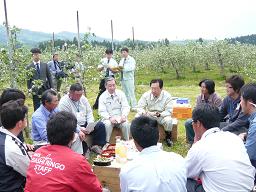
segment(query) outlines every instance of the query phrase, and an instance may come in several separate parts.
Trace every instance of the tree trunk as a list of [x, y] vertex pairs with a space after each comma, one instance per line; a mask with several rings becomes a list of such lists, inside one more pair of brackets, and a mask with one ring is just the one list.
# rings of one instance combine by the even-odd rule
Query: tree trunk
[[178, 69], [174, 63], [172, 61], [171, 63], [172, 65], [175, 70], [176, 75], [176, 79], [180, 79], [181, 77], [181, 76]]
[[217, 49], [218, 57], [220, 68], [220, 75], [223, 77], [225, 77], [225, 73], [223, 60], [221, 56], [222, 56], [219, 50], [220, 49]]
[[196, 66], [194, 65], [192, 65], [193, 73], [197, 72], [196, 71]]
[[207, 62], [205, 62], [205, 70], [210, 70], [209, 65], [209, 63]]

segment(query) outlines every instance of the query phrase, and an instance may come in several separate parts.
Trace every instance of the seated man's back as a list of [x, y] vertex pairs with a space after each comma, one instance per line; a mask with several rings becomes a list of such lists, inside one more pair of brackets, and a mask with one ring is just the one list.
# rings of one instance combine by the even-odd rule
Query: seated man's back
[[201, 176], [203, 181], [203, 186], [206, 191], [229, 191], [226, 189], [230, 189], [230, 191], [245, 191], [245, 189], [251, 190], [249, 186], [254, 182], [253, 174], [254, 170], [251, 164], [242, 141], [239, 137], [234, 134], [227, 132], [218, 131], [217, 133], [207, 132], [209, 134], [204, 138], [193, 145], [188, 154], [187, 161], [189, 169], [188, 170], [188, 177], [200, 176], [193, 173], [198, 173], [199, 169], [201, 172]]
[[49, 145], [39, 148], [33, 156], [28, 170], [26, 187], [25, 191], [30, 192], [36, 191], [38, 192], [51, 191], [62, 192], [81, 191], [82, 187], [85, 189], [82, 191], [100, 191], [101, 187], [96, 177], [91, 170], [91, 166], [82, 155], [76, 153], [69, 148], [65, 146], [57, 145]]
[[188, 153], [186, 158], [188, 183], [187, 186], [189, 192], [195, 191], [192, 189], [196, 182], [193, 179], [201, 178], [203, 188], [207, 192], [213, 192], [220, 191], [222, 192], [249, 191], [253, 188], [255, 169], [251, 164], [248, 155], [241, 139], [233, 133], [220, 131], [218, 127], [219, 123], [219, 113], [218, 108], [205, 104], [202, 105], [197, 107], [193, 111], [192, 120], [193, 118], [193, 127], [198, 141], [192, 146]]
[[47, 135], [50, 145], [44, 146], [39, 149], [33, 154], [29, 168], [27, 173], [27, 177], [25, 191], [28, 192], [43, 192], [47, 191], [64, 192], [73, 192], [77, 191], [90, 192], [101, 192], [102, 188], [97, 178], [93, 172], [90, 165], [82, 155], [76, 153], [70, 149], [75, 137], [75, 133], [77, 122], [76, 118], [73, 114], [66, 112], [62, 111], [55, 114], [47, 123]]
[[122, 190], [125, 191], [160, 191], [165, 192], [163, 191], [181, 192], [186, 191], [185, 185], [186, 183], [186, 173], [185, 162], [183, 158], [179, 155], [171, 152], [167, 152], [163, 151], [157, 146], [153, 146], [143, 150], [138, 157], [131, 162], [127, 163], [127, 165], [121, 172], [120, 177], [122, 182], [128, 182], [128, 188]]
[[182, 192], [186, 191], [186, 172], [185, 161], [180, 155], [173, 153], [166, 152], [161, 149], [157, 146], [157, 141], [159, 140], [159, 136], [158, 125], [157, 120], [144, 116], [140, 116], [132, 121], [131, 126], [131, 133], [136, 147], [140, 153], [136, 158], [121, 168], [120, 178], [121, 188], [122, 192], [138, 191], [149, 192]]

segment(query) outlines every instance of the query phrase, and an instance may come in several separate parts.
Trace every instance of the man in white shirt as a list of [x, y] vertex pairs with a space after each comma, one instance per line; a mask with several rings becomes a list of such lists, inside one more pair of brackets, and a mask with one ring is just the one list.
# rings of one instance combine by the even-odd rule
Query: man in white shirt
[[[77, 119], [79, 134], [81, 141], [85, 140], [86, 135], [91, 135], [92, 137], [92, 145], [91, 150], [98, 154], [102, 153], [102, 148], [106, 143], [106, 136], [105, 127], [103, 123], [99, 121], [95, 126], [94, 129], [89, 129], [89, 126], [87, 129], [87, 125], [94, 122], [94, 119], [91, 107], [87, 98], [83, 95], [84, 91], [82, 85], [78, 83], [76, 83], [71, 85], [70, 89], [68, 94], [62, 97], [59, 103], [58, 107], [60, 111], [66, 111], [71, 113], [74, 114]], [[86, 153], [87, 149], [85, 149], [86, 147], [84, 142], [83, 143], [84, 145], [84, 153]]]
[[129, 55], [129, 51], [128, 48], [122, 48], [121, 50], [122, 58], [119, 64], [119, 66], [121, 69], [121, 85], [124, 92], [127, 98], [128, 102], [132, 109], [134, 111], [137, 103], [135, 95], [135, 80], [134, 82], [135, 76], [134, 78], [135, 72], [136, 63], [134, 59], [134, 58]]
[[161, 149], [157, 145], [159, 138], [158, 124], [156, 120], [146, 116], [142, 116], [133, 120], [131, 124], [131, 134], [133, 138], [136, 147], [140, 153], [135, 159], [129, 162], [121, 168], [120, 177], [120, 183], [122, 192], [166, 192], [186, 192], [186, 173], [185, 160], [179, 155], [175, 153], [171, 152], [166, 152]]
[[162, 79], [152, 79], [150, 83], [151, 90], [143, 94], [138, 103], [137, 109], [138, 113], [136, 114], [136, 118], [137, 117], [141, 115], [145, 115], [153, 118], [157, 120], [159, 124], [163, 126], [165, 131], [166, 137], [165, 141], [170, 148], [173, 144], [171, 140], [171, 133], [173, 125], [172, 124], [172, 118], [171, 116], [173, 109], [171, 96], [167, 91], [163, 90], [163, 83]]
[[[251, 191], [254, 185], [254, 181], [255, 169], [251, 164], [243, 142], [238, 136], [232, 133], [220, 131], [219, 127], [220, 123], [220, 116], [218, 108], [207, 104], [203, 104], [196, 107], [193, 111], [192, 117], [193, 123], [193, 127], [197, 141], [191, 148], [188, 153], [186, 158], [187, 174], [188, 179], [187, 186], [188, 192], [196, 192], [200, 191], [213, 192], [219, 191], [224, 192], [231, 192]], [[203, 183], [198, 182], [198, 178]]]
[[124, 139], [127, 140], [129, 139], [129, 133], [130, 125], [127, 118], [130, 110], [127, 100], [124, 93], [120, 90], [116, 90], [116, 83], [114, 78], [113, 77], [109, 77], [105, 79], [105, 81], [106, 91], [100, 96], [99, 101], [99, 107], [98, 112], [102, 119], [105, 125], [106, 131], [106, 141], [109, 142], [113, 128], [113, 127], [117, 127], [121, 129]]
[[101, 72], [101, 76], [103, 77], [100, 82], [99, 88], [99, 92], [97, 97], [93, 106], [93, 109], [98, 109], [98, 101], [101, 94], [106, 90], [105, 85], [105, 78], [108, 77], [114, 77], [115, 72], [119, 71], [118, 70], [118, 65], [116, 61], [112, 58], [113, 56], [113, 50], [111, 49], [107, 49], [105, 52], [105, 58], [101, 59], [100, 66], [99, 64], [97, 70]]

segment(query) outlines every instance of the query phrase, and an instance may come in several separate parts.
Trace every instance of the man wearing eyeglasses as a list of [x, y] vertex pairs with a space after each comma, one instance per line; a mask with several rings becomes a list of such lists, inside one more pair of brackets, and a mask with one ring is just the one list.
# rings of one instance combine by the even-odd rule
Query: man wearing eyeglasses
[[221, 127], [223, 131], [228, 131], [237, 134], [237, 135], [244, 132], [247, 132], [249, 126], [248, 115], [244, 114], [242, 111], [240, 104], [240, 99], [241, 97], [240, 90], [244, 84], [244, 82], [243, 78], [237, 75], [233, 75], [226, 80], [226, 87], [227, 95], [224, 99], [220, 109], [220, 112], [222, 121], [226, 121], [225, 122], [221, 122], [220, 128]]
[[187, 177], [188, 178], [187, 185], [187, 192], [215, 192], [219, 191], [224, 192], [228, 192], [251, 191], [254, 185], [255, 168], [252, 166], [244, 145], [240, 138], [234, 134], [227, 131], [225, 133], [219, 129], [220, 121], [218, 108], [207, 104], [203, 104], [194, 108], [192, 115], [194, 133], [197, 141], [193, 144], [186, 157]]
[[[250, 115], [249, 120], [250, 124], [249, 127], [248, 134], [244, 133], [239, 135], [244, 140], [246, 140], [245, 145], [248, 154], [250, 159], [253, 166], [256, 167], [256, 121], [256, 83], [250, 83], [252, 84], [248, 84], [243, 87], [241, 93], [241, 104], [242, 110], [245, 114]], [[247, 139], [246, 137], [247, 134]]]

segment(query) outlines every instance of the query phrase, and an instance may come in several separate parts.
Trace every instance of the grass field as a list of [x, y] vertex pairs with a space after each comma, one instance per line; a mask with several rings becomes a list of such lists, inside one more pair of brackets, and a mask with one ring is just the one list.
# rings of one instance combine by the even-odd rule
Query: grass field
[[[168, 91], [172, 96], [179, 97], [184, 97], [189, 98], [192, 106], [194, 106], [197, 95], [200, 93], [200, 89], [198, 85], [199, 81], [205, 78], [209, 78], [214, 80], [216, 84], [216, 92], [223, 97], [225, 96], [225, 90], [224, 86], [225, 84], [223, 79], [219, 78], [218, 71], [211, 70], [213, 71], [207, 71], [195, 73], [187, 73], [188, 76], [185, 78], [177, 80], [172, 72], [168, 73], [161, 74], [154, 72], [138, 72], [136, 75], [136, 96], [138, 100], [145, 91], [149, 90], [149, 83], [151, 79], [156, 78], [162, 78], [164, 81], [164, 89]], [[188, 146], [186, 143], [186, 137], [184, 125], [185, 120], [179, 120], [178, 125], [178, 141], [173, 144], [175, 145], [171, 148], [168, 148], [164, 143], [164, 150], [176, 152], [186, 157]], [[87, 98], [92, 106], [98, 93], [98, 84], [92, 84], [86, 87]], [[27, 102], [29, 109], [29, 114], [30, 120], [33, 110], [32, 99], [28, 96]], [[129, 115], [130, 122], [135, 116], [135, 112], [131, 112]], [[97, 111], [94, 111], [94, 117], [98, 119]], [[67, 83], [62, 86], [67, 88], [70, 86]], [[28, 137], [27, 141], [32, 142]], [[120, 84], [117, 79], [118, 85]], [[121, 90], [120, 86], [117, 87]]]

